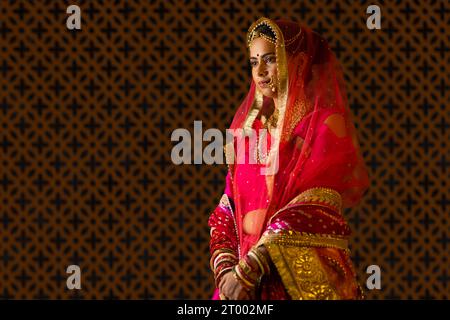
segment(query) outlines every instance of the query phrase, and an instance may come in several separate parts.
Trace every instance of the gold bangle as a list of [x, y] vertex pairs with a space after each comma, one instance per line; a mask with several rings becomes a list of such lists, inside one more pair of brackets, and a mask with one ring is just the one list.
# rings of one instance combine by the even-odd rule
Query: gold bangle
[[215, 271], [218, 267], [220, 265], [224, 263], [231, 263], [229, 264], [234, 265], [236, 264], [236, 260], [227, 259], [223, 259], [221, 260], [216, 264], [218, 265], [215, 265], [214, 269]]
[[259, 258], [261, 263], [267, 272], [265, 273], [270, 274], [270, 270], [268, 261], [265, 255], [260, 252], [259, 252], [257, 248], [251, 251]]
[[258, 257], [253, 251], [249, 251], [249, 256], [254, 258], [254, 259], [258, 265], [260, 269], [262, 274], [265, 274], [265, 271], [264, 267]]
[[231, 265], [230, 267], [226, 267], [219, 271], [219, 272], [216, 276], [215, 278], [219, 278], [221, 275], [227, 271], [231, 270], [233, 268]]
[[245, 277], [247, 280], [252, 282], [252, 283], [256, 282], [256, 280], [259, 275], [258, 270], [254, 270], [248, 267], [247, 268], [248, 264], [245, 263], [244, 266], [242, 264], [238, 266], [240, 266], [240, 271], [243, 277]]
[[236, 265], [233, 269], [237, 276], [239, 281], [243, 282], [244, 286], [246, 286], [248, 288], [254, 288], [255, 285], [250, 282], [242, 276], [241, 272], [238, 266]]
[[241, 259], [238, 263], [244, 273], [248, 274], [252, 271], [250, 267], [246, 262], [246, 261]]
[[227, 267], [223, 269], [215, 276], [216, 287], [218, 287], [219, 284], [218, 281], [222, 275], [228, 271], [231, 271], [233, 267]]
[[214, 271], [217, 267], [217, 266], [220, 262], [222, 257], [230, 256], [233, 261], [235, 261], [237, 260], [236, 256], [230, 253], [221, 253], [217, 255], [217, 256], [214, 260], [213, 267]]
[[210, 259], [210, 266], [211, 270], [214, 270], [213, 266], [213, 262], [218, 255], [221, 254], [225, 253], [229, 253], [235, 256], [236, 258], [234, 251], [230, 249], [224, 248], [220, 249], [218, 249], [214, 251]]

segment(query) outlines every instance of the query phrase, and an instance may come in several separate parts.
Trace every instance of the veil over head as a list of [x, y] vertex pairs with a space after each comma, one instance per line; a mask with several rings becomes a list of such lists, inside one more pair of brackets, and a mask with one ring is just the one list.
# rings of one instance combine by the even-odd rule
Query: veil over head
[[[252, 40], [260, 35], [261, 26], [268, 27], [275, 36], [275, 49], [277, 68], [277, 108], [279, 113], [276, 130], [270, 132], [269, 153], [265, 164], [240, 164], [237, 144], [240, 140], [248, 141], [248, 148], [252, 148], [254, 132], [257, 115], [264, 105], [274, 102], [272, 98], [263, 96], [252, 79], [248, 93], [236, 113], [230, 126], [234, 136], [232, 143], [227, 143], [225, 151], [230, 177], [240, 239], [241, 255], [243, 255], [258, 241], [273, 215], [301, 192], [314, 187], [325, 187], [334, 189], [341, 194], [343, 208], [356, 205], [359, 201], [369, 185], [369, 177], [361, 154], [356, 132], [347, 100], [343, 75], [340, 65], [325, 39], [307, 27], [291, 21], [260, 18], [249, 27], [246, 46], [250, 47]], [[245, 234], [241, 225], [247, 210], [246, 198], [241, 195], [250, 193], [256, 196], [254, 206], [260, 209], [257, 219], [252, 222], [257, 231], [252, 234]], [[245, 172], [252, 172], [254, 179], [245, 183], [237, 183]]]

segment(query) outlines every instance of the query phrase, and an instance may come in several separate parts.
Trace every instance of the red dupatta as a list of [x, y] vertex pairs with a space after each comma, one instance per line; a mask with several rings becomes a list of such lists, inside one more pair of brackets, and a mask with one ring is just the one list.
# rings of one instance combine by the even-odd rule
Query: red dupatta
[[[342, 71], [336, 58], [323, 38], [308, 28], [297, 23], [281, 20], [275, 21], [262, 17], [249, 28], [247, 43], [251, 42], [253, 31], [259, 24], [267, 24], [276, 34], [276, 54], [278, 78], [277, 88], [278, 92], [279, 119], [276, 130], [272, 136], [275, 142], [271, 144], [268, 160], [262, 167], [279, 169], [265, 174], [261, 171], [254, 181], [266, 181], [252, 185], [252, 193], [265, 195], [259, 199], [259, 207], [264, 209], [258, 222], [257, 233], [252, 235], [244, 235], [242, 224], [245, 213], [245, 197], [239, 196], [246, 193], [248, 186], [238, 182], [237, 167], [241, 164], [231, 163], [238, 157], [233, 143], [226, 146], [226, 153], [233, 198], [241, 256], [257, 243], [268, 226], [272, 217], [303, 191], [315, 187], [330, 188], [338, 192], [342, 199], [342, 208], [353, 206], [357, 204], [368, 187], [369, 179], [360, 149], [346, 95]], [[255, 110], [260, 110], [264, 103], [270, 103], [267, 97], [263, 97], [252, 79], [249, 92], [234, 116], [230, 129], [248, 129], [253, 127]]]

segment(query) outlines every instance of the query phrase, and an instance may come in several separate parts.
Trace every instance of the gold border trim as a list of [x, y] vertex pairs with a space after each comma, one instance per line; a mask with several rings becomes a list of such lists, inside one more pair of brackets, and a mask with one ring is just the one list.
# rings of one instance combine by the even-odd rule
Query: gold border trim
[[273, 244], [285, 246], [304, 247], [320, 247], [333, 248], [345, 250], [348, 250], [348, 238], [335, 235], [321, 234], [313, 234], [291, 230], [272, 231], [266, 231], [258, 242], [257, 247], [261, 245], [269, 245]]
[[313, 248], [303, 247], [285, 247], [275, 244], [267, 245], [267, 249], [286, 289], [291, 298], [295, 300], [334, 300], [341, 299], [335, 288], [329, 280], [327, 274], [324, 269], [317, 254]]
[[307, 204], [311, 205], [316, 204], [329, 207], [340, 213], [342, 212], [342, 198], [340, 194], [335, 190], [331, 188], [321, 187], [315, 187], [306, 190], [301, 193], [292, 199], [289, 203], [279, 210], [274, 213], [268, 221], [268, 225], [271, 223], [273, 218], [285, 210], [301, 204]]

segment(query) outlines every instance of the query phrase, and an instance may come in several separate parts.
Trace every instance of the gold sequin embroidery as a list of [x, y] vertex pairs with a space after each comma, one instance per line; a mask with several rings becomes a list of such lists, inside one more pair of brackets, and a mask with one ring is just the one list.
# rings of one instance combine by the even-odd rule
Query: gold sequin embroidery
[[304, 191], [295, 197], [285, 206], [281, 209], [276, 212], [272, 216], [269, 220], [268, 224], [270, 224], [274, 217], [295, 204], [303, 204], [325, 206], [331, 207], [334, 210], [340, 214], [342, 210], [342, 198], [340, 194], [336, 191], [334, 189], [321, 187], [317, 187], [315, 188], [311, 188]]
[[318, 256], [312, 248], [304, 247], [285, 247], [274, 244], [266, 246], [266, 247], [288, 292], [292, 299], [297, 300], [327, 300], [340, 298], [335, 289], [329, 281], [327, 275], [322, 266]]

